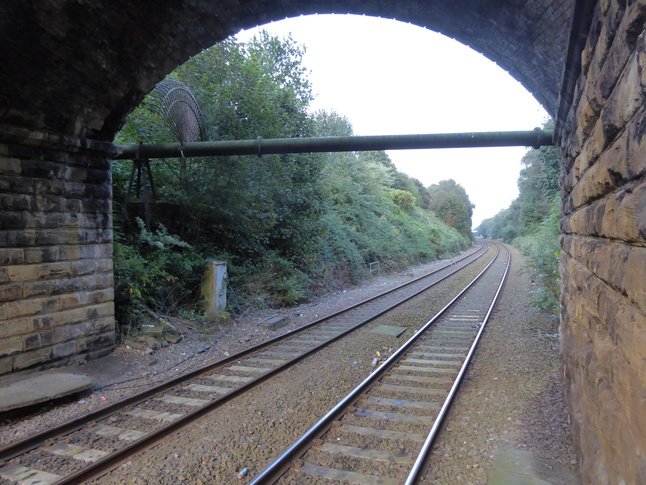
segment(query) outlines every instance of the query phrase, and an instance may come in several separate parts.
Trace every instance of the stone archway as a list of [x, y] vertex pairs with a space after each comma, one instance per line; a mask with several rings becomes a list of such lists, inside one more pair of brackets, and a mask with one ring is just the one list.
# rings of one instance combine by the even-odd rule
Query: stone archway
[[240, 29], [291, 16], [315, 13], [354, 13], [406, 20], [452, 36], [498, 63], [525, 86], [557, 120], [563, 164], [562, 351], [575, 431], [583, 457], [584, 480], [591, 483], [646, 483], [646, 420], [643, 413], [646, 388], [646, 175], [644, 129], [645, 124], [646, 8], [643, 1], [597, 0], [439, 0], [396, 2], [381, 0], [257, 0], [245, 2], [221, 0], [115, 0], [108, 2], [5, 0], [0, 5], [0, 285], [0, 373], [101, 355], [110, 349], [115, 339], [112, 303], [110, 142], [127, 114], [164, 75], [193, 55]]
[[152, 8], [134, 0], [123, 0], [106, 3], [46, 2], [7, 0], [0, 8], [4, 43], [0, 53], [0, 63], [13, 67], [0, 73], [0, 98], [7, 109], [0, 118], [11, 123], [72, 135], [110, 141], [121, 124], [125, 115], [169, 72], [190, 57], [241, 29], [292, 16], [319, 13], [351, 13], [393, 18], [439, 31], [472, 47], [500, 65], [525, 86], [553, 115], [557, 107], [562, 64], [568, 41], [568, 25], [572, 11], [570, 2], [511, 0], [502, 2], [490, 0], [411, 2], [400, 3], [364, 0], [291, 2], [272, 0], [238, 3], [207, 0], [159, 1]]

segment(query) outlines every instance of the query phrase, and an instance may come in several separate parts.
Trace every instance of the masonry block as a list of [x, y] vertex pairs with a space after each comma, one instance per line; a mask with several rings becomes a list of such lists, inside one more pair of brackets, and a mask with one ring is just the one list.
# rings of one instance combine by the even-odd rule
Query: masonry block
[[37, 281], [35, 282], [27, 282], [22, 284], [23, 298], [29, 299], [27, 298], [42, 297], [51, 294], [51, 284], [46, 281]]
[[86, 312], [85, 308], [81, 307], [82, 308], [76, 308], [69, 310], [57, 312], [50, 315], [51, 317], [53, 326], [72, 325], [77, 323], [82, 322], [86, 319]]
[[113, 335], [115, 330], [115, 324], [114, 319], [110, 316], [106, 316], [108, 317], [103, 317], [95, 320], [93, 324], [95, 332], [101, 334], [109, 335]]
[[0, 258], [0, 265], [6, 266], [7, 265], [23, 264], [25, 261], [24, 249], [20, 248], [12, 248], [3, 250]]
[[31, 323], [29, 319], [18, 319], [14, 320], [10, 320], [0, 321], [0, 339], [6, 339], [4, 338], [19, 336], [27, 333], [31, 331], [32, 329]]
[[58, 359], [71, 356], [77, 353], [77, 345], [75, 341], [71, 341], [63, 343], [53, 346], [52, 351], [53, 358]]
[[20, 282], [33, 281], [37, 279], [38, 273], [38, 268], [33, 265], [11, 265], [7, 267], [7, 274], [11, 282]]
[[642, 88], [640, 68], [636, 54], [629, 62], [625, 71], [604, 107], [602, 112], [603, 132], [607, 140], [612, 140], [627, 124], [639, 108], [643, 106], [644, 96]]
[[94, 320], [95, 319], [108, 316], [114, 316], [114, 305], [112, 301], [100, 304], [91, 306], [86, 308], [86, 318]]
[[41, 336], [37, 332], [32, 334], [26, 335], [22, 337], [23, 343], [23, 350], [32, 350], [37, 349], [43, 346], [41, 342]]
[[23, 284], [10, 284], [8, 285], [0, 285], [0, 304], [4, 302], [17, 300], [23, 296]]
[[35, 315], [39, 313], [43, 309], [46, 299], [38, 299], [34, 300], [16, 300], [7, 302], [2, 304], [2, 308], [6, 319], [11, 319], [24, 316]]
[[0, 357], [0, 375], [10, 373], [13, 369], [13, 361], [12, 357]]
[[0, 156], [0, 175], [9, 175], [13, 176], [21, 174], [21, 160], [14, 158], [9, 158]]
[[108, 349], [113, 349], [115, 340], [113, 331], [108, 333], [99, 334], [88, 340], [89, 345], [89, 349], [94, 352], [104, 352]]
[[52, 361], [52, 351], [50, 347], [46, 347], [39, 349], [26, 352], [22, 352], [15, 355], [13, 367], [14, 370], [20, 370], [29, 368], [39, 364], [47, 363]]
[[30, 331], [38, 332], [44, 329], [52, 329], [53, 325], [51, 315], [41, 315], [29, 318], [30, 324]]
[[26, 263], [43, 263], [54, 262], [58, 260], [60, 256], [59, 248], [55, 246], [49, 246], [45, 247], [25, 248], [24, 251]]
[[22, 352], [24, 348], [23, 343], [23, 339], [19, 337], [11, 337], [7, 338], [0, 339], [0, 356], [5, 356], [20, 352]]

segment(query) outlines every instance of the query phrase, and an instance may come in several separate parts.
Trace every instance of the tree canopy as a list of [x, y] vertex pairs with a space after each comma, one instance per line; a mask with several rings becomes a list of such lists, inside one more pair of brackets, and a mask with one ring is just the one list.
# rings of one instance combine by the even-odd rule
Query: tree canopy
[[[366, 263], [379, 260], [395, 268], [453, 253], [470, 244], [471, 206], [463, 189], [455, 184], [440, 184], [442, 190], [426, 189], [418, 181], [398, 171], [385, 152], [337, 153], [210, 157], [151, 161], [157, 196], [153, 209], [153, 227], [145, 228], [135, 219], [142, 209], [134, 204], [123, 205], [131, 169], [130, 161], [116, 161], [113, 167], [115, 203], [115, 274], [121, 289], [116, 302], [123, 316], [139, 299], [149, 304], [159, 300], [156, 288], [182, 281], [192, 281], [200, 259], [210, 255], [230, 262], [230, 281], [236, 289], [231, 305], [233, 311], [247, 304], [292, 304], [318, 288], [341, 286], [367, 276]], [[215, 140], [353, 135], [352, 125], [345, 117], [333, 112], [309, 113], [312, 91], [307, 72], [301, 63], [304, 49], [289, 37], [280, 39], [263, 32], [244, 45], [231, 38], [201, 53], [173, 72], [171, 78], [188, 86], [201, 108], [208, 140]], [[145, 100], [130, 116], [116, 143], [173, 142], [172, 134]], [[196, 290], [187, 286], [179, 293], [189, 296]], [[433, 209], [434, 191], [437, 204]]]
[[428, 190], [430, 199], [429, 208], [437, 214], [447, 225], [456, 229], [464, 236], [468, 238], [472, 238], [472, 217], [474, 205], [470, 201], [466, 191], [451, 178], [430, 186]]
[[[529, 150], [521, 160], [522, 167], [518, 180], [519, 195], [512, 203], [508, 209], [502, 211], [492, 218], [484, 220], [477, 229], [478, 233], [483, 237], [493, 239], [500, 239], [510, 243], [514, 238], [531, 234], [535, 231], [544, 219], [550, 215], [555, 198], [558, 198], [560, 191], [559, 181], [560, 167], [557, 151], [555, 147], [541, 147], [543, 148]], [[553, 121], [549, 120], [544, 126], [545, 129], [553, 128]]]

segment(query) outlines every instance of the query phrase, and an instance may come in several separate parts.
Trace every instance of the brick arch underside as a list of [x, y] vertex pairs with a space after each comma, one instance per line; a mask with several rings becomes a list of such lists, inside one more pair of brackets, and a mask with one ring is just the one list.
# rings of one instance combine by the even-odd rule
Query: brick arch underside
[[[524, 85], [550, 113], [555, 114], [571, 12], [570, 2], [559, 0], [440, 0], [396, 2], [389, 0], [318, 0], [296, 2], [289, 0], [159, 0], [153, 3], [133, 0], [110, 0], [91, 2], [41, 2], [37, 0], [4, 0], [0, 6], [0, 35], [4, 38], [0, 53], [0, 65], [5, 66], [0, 73], [0, 121], [41, 130], [111, 141], [125, 117], [163, 77], [194, 55], [242, 29], [293, 16], [319, 13], [358, 14], [397, 19], [440, 32], [470, 46], [498, 64]], [[419, 52], [419, 62], [424, 62], [424, 52]]]

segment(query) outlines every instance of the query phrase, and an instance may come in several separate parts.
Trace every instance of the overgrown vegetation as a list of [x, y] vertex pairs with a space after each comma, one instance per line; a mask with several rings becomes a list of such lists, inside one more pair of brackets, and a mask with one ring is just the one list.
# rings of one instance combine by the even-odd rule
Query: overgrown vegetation
[[530, 257], [530, 263], [536, 284], [536, 288], [530, 294], [531, 301], [540, 308], [557, 315], [559, 310], [559, 295], [560, 291], [558, 267], [560, 254], [559, 237], [559, 224], [560, 216], [558, 210], [560, 199], [556, 199], [553, 204], [549, 215], [543, 219], [532, 234], [516, 238], [512, 243], [526, 255]]
[[[471, 244], [471, 205], [463, 188], [451, 181], [430, 188], [398, 171], [384, 152], [354, 153], [210, 157], [151, 161], [158, 198], [153, 206], [153, 229], [147, 228], [135, 216], [143, 212], [138, 205], [122, 205], [131, 171], [131, 161], [116, 161], [113, 167], [115, 222], [115, 267], [117, 316], [119, 323], [136, 325], [146, 307], [163, 312], [189, 307], [197, 302], [202, 263], [207, 256], [229, 262], [229, 299], [230, 311], [235, 314], [252, 305], [278, 307], [304, 301], [314, 292], [355, 283], [368, 276], [367, 263], [377, 261], [393, 269], [455, 253]], [[281, 40], [263, 33], [245, 45], [229, 39], [195, 57], [172, 74], [172, 78], [190, 87], [204, 115], [209, 140], [353, 135], [349, 120], [335, 113], [320, 112], [313, 115], [307, 111], [313, 95], [301, 60], [304, 49], [289, 38]], [[130, 116], [116, 143], [173, 142], [172, 134], [144, 102]]]
[[196, 288], [200, 282], [200, 272], [205, 259], [191, 246], [177, 237], [169, 234], [164, 226], [160, 224], [155, 232], [148, 231], [141, 220], [136, 218], [138, 229], [128, 243], [121, 233], [115, 230], [114, 251], [115, 303], [119, 311], [121, 326], [136, 326], [148, 307], [165, 312], [170, 312], [179, 306], [191, 302]]
[[[555, 147], [543, 147], [538, 150], [530, 150], [522, 160], [523, 168], [518, 179], [519, 197], [513, 201], [509, 208], [502, 211], [492, 218], [483, 221], [477, 229], [479, 235], [485, 238], [502, 240], [519, 248], [529, 259], [531, 271], [536, 287], [530, 294], [532, 303], [557, 315], [559, 308], [559, 280], [558, 267], [560, 254], [559, 237], [559, 222], [560, 190], [558, 181], [560, 165]], [[544, 128], [553, 128], [553, 121], [548, 121]]]

